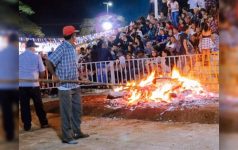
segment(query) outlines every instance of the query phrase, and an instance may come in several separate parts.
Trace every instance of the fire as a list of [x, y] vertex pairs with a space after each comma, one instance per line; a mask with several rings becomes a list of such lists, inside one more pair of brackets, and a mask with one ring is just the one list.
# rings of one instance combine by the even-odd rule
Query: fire
[[176, 69], [175, 68], [172, 72], [172, 78], [177, 79], [181, 78], [179, 71]]
[[134, 91], [132, 91], [131, 97], [127, 98], [129, 99], [129, 104], [134, 102], [135, 101], [139, 100], [141, 96], [141, 93], [136, 90]]
[[191, 89], [197, 92], [199, 92], [203, 90], [202, 86], [201, 85], [198, 81], [189, 79], [184, 77], [181, 77], [179, 71], [176, 69], [174, 69], [172, 73], [172, 77], [173, 79], [177, 79], [179, 81], [183, 83], [182, 86], [185, 90], [191, 90]]
[[160, 88], [158, 88], [154, 91], [153, 91], [151, 96], [150, 99], [156, 101], [161, 99], [166, 101], [169, 102], [170, 101], [167, 101], [169, 99], [169, 93], [168, 93], [172, 87], [172, 85], [168, 83], [169, 84], [166, 84]]
[[141, 81], [139, 84], [140, 87], [143, 87], [151, 85], [153, 81], [155, 78], [155, 72], [152, 72], [146, 79]]
[[126, 86], [121, 86], [117, 88], [114, 89], [115, 92], [125, 91], [127, 92], [126, 97], [128, 101], [128, 104], [131, 105], [141, 102], [166, 102], [168, 103], [172, 101], [173, 97], [175, 97], [181, 93], [185, 92], [186, 91], [190, 91], [190, 97], [192, 93], [193, 94], [198, 94], [203, 90], [202, 86], [198, 81], [187, 78], [180, 75], [179, 71], [175, 68], [172, 72], [171, 79], [167, 79], [159, 80], [156, 84], [156, 79], [155, 72], [153, 72], [144, 79], [138, 82], [133, 81], [126, 84]]

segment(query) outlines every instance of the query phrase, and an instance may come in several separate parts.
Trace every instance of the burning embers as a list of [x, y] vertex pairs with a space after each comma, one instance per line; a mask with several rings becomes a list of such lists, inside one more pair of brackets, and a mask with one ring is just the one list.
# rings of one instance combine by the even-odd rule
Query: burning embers
[[181, 101], [200, 99], [205, 99], [209, 97], [214, 97], [214, 95], [211, 96], [209, 93], [204, 90], [202, 86], [198, 81], [190, 79], [186, 77], [181, 76], [178, 70], [177, 69], [173, 69], [171, 78], [164, 79], [160, 78], [161, 79], [157, 78], [156, 79], [155, 72], [153, 72], [147, 77], [145, 79], [138, 82], [133, 81], [126, 84], [126, 86], [122, 86], [114, 89], [115, 90], [111, 94], [119, 97], [122, 96], [124, 97], [119, 99], [122, 101], [120, 102], [125, 104], [128, 106], [148, 103], [152, 104], [165, 103], [169, 103]]

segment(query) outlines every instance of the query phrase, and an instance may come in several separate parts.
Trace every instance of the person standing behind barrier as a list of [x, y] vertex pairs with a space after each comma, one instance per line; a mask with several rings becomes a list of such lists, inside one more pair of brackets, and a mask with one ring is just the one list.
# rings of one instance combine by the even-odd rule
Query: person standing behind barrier
[[115, 66], [118, 73], [120, 74], [117, 75], [116, 73], [116, 78], [118, 78], [119, 82], [122, 83], [125, 81], [126, 77], [125, 78], [126, 74], [126, 69], [125, 71], [126, 67], [126, 59], [122, 52], [123, 51], [118, 51], [117, 55], [116, 66]]
[[187, 25], [185, 25], [182, 30], [182, 31], [179, 36], [180, 43], [181, 47], [180, 48], [179, 55], [184, 55], [188, 54], [188, 49], [187, 42], [188, 38], [189, 26]]
[[150, 72], [155, 71], [157, 75], [158, 74], [159, 74], [158, 64], [160, 61], [158, 58], [159, 55], [156, 47], [157, 47], [159, 46], [155, 46], [155, 48], [153, 48], [151, 55], [148, 57], [152, 59], [145, 61], [146, 72], [148, 73], [152, 73]]
[[170, 60], [170, 64], [169, 61], [170, 58], [167, 57], [172, 55], [171, 54], [168, 50], [163, 50], [161, 53], [161, 67], [163, 76], [167, 76], [171, 71], [173, 67], [173, 60]]
[[173, 25], [173, 26], [178, 27], [179, 13], [179, 3], [175, 0], [171, 0], [169, 5], [171, 9], [171, 17]]
[[126, 64], [127, 76], [127, 80], [130, 80], [128, 81], [133, 80], [135, 79], [135, 75], [134, 72], [135, 68], [134, 66], [133, 68], [133, 63], [135, 67], [135, 61], [134, 59], [133, 61], [132, 54], [131, 53], [127, 53], [126, 56]]
[[[62, 142], [69, 144], [77, 144], [78, 142], [74, 140], [76, 139], [89, 137], [89, 135], [82, 133], [81, 128], [80, 129], [81, 124], [82, 106], [80, 96], [80, 86], [76, 83], [69, 83], [60, 83], [59, 88], [58, 86], [59, 92], [58, 90], [60, 102], [61, 128], [62, 130]], [[75, 47], [76, 39], [76, 33], [77, 31], [74, 26], [65, 26], [63, 29], [63, 34], [65, 41], [59, 46], [56, 49], [49, 57], [48, 61], [46, 62], [48, 69], [53, 76], [55, 81], [64, 80], [71, 80], [78, 81], [79, 75], [77, 68], [78, 66]], [[56, 68], [56, 72], [54, 71], [54, 67]]]
[[[21, 114], [21, 118], [24, 125], [24, 130], [28, 132], [31, 128], [31, 117], [30, 104], [30, 100], [32, 97], [34, 104], [35, 110], [40, 122], [41, 126], [41, 128], [45, 128], [49, 127], [47, 117], [46, 119], [46, 114], [44, 110], [41, 95], [39, 82], [37, 81], [35, 82], [20, 82], [19, 85], [20, 92], [19, 96], [20, 98]], [[30, 40], [26, 42], [26, 49], [19, 57], [19, 78], [22, 79], [29, 79], [38, 80], [40, 76], [42, 79], [45, 75], [45, 69], [41, 56], [37, 55], [35, 52], [35, 48], [38, 47], [34, 42], [33, 40]]]
[[203, 65], [209, 65], [210, 61], [209, 59], [211, 50], [215, 47], [215, 46], [212, 40], [211, 35], [211, 31], [207, 23], [205, 23], [203, 27], [201, 38], [199, 44], [199, 49], [202, 54], [202, 61]]
[[178, 51], [179, 53], [180, 46], [179, 42], [176, 40], [175, 36], [171, 36], [169, 41], [167, 43], [165, 49], [169, 51], [173, 57], [174, 56], [177, 55]]
[[[189, 54], [188, 45], [188, 40], [189, 26], [187, 25], [185, 25], [182, 30], [181, 34], [179, 36], [180, 48], [180, 52], [179, 50], [178, 55], [185, 55]], [[178, 66], [179, 64], [182, 70], [185, 66], [185, 61], [184, 57], [179, 57], [178, 61], [178, 63], [179, 61]]]
[[166, 32], [162, 27], [159, 31], [159, 33], [157, 37], [157, 43], [159, 44], [156, 44], [160, 47], [159, 48], [158, 52], [161, 52], [165, 47], [168, 40], [168, 36]]
[[[102, 40], [101, 39], [98, 43], [97, 49], [96, 52], [96, 62], [103, 61], [108, 61], [113, 60], [112, 56], [108, 48], [107, 47], [106, 43]], [[97, 66], [97, 82], [102, 82], [106, 83], [106, 78], [107, 80], [106, 74], [107, 76], [106, 71], [107, 64], [104, 62], [100, 63], [97, 63], [96, 68]]]

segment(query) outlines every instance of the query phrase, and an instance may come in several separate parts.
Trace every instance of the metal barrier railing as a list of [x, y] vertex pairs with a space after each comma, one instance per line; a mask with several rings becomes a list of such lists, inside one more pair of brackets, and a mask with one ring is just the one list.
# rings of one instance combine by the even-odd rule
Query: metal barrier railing
[[[218, 88], [219, 66], [219, 54], [217, 51], [216, 53], [212, 53], [208, 55], [201, 54], [185, 55], [174, 56], [151, 58], [147, 58], [135, 59], [127, 60], [123, 62], [117, 61], [106, 61], [94, 62], [80, 63], [78, 67], [80, 78], [81, 79], [96, 83], [101, 83], [110, 84], [108, 83], [116, 84], [120, 84], [125, 83], [132, 80], [139, 80], [147, 76], [150, 72], [154, 71], [156, 72], [156, 76], [161, 77], [170, 77], [173, 68], [175, 67], [179, 70], [182, 75], [192, 77], [200, 81], [202, 84], [211, 86], [214, 85], [214, 87]], [[55, 83], [45, 83], [42, 87], [42, 89], [53, 88], [57, 87]], [[47, 71], [47, 79], [52, 79], [52, 78]]]

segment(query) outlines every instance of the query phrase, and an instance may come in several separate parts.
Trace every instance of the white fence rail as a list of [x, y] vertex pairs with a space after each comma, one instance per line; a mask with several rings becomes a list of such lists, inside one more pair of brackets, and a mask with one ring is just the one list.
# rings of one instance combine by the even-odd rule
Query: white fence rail
[[[194, 77], [200, 80], [204, 79], [206, 81], [211, 80], [218, 81], [219, 65], [219, 53], [212, 53], [209, 55], [204, 55], [200, 54], [188, 55], [173, 56], [152, 58], [146, 58], [126, 60], [125, 62], [115, 61], [106, 61], [96, 62], [80, 63], [78, 67], [80, 78], [86, 80], [97, 83], [105, 83], [105, 84], [109, 83], [116, 84], [125, 83], [132, 80], [140, 80], [151, 72], [155, 70], [157, 77], [170, 77], [173, 67], [175, 67], [179, 70], [182, 75], [189, 75]], [[41, 87], [44, 88], [53, 88], [57, 85], [49, 83]], [[51, 75], [47, 75], [47, 79], [51, 79]], [[89, 86], [87, 85], [81, 85], [84, 86]]]

